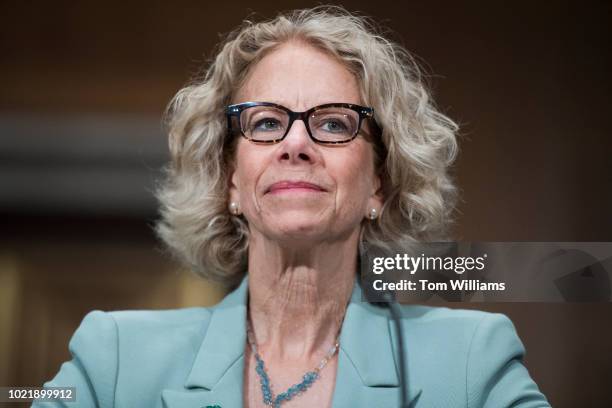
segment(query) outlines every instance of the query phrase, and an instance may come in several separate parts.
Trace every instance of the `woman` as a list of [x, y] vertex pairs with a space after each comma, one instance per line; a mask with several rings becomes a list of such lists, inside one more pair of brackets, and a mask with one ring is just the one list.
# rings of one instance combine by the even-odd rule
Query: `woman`
[[[434, 108], [413, 61], [403, 49], [379, 36], [366, 20], [335, 8], [319, 8], [282, 15], [269, 22], [244, 25], [227, 39], [204, 77], [179, 92], [168, 111], [172, 160], [167, 179], [160, 191], [163, 218], [157, 230], [172, 250], [203, 276], [239, 286], [218, 305], [209, 309], [197, 308], [171, 311], [93, 312], [87, 316], [69, 344], [73, 357], [46, 386], [76, 386], [79, 406], [169, 407], [399, 407], [401, 396], [397, 342], [386, 308], [362, 302], [357, 273], [360, 241], [376, 245], [390, 240], [396, 243], [441, 239], [448, 224], [456, 192], [446, 171], [456, 153], [455, 124]], [[549, 405], [520, 361], [524, 351], [510, 321], [502, 315], [405, 305], [402, 312], [403, 335], [407, 345], [408, 402], [416, 407], [541, 407]]]

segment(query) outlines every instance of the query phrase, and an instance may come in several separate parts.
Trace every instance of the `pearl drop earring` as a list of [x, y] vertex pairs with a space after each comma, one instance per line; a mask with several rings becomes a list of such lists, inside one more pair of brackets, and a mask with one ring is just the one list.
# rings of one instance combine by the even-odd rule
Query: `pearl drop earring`
[[375, 208], [371, 208], [368, 216], [370, 220], [374, 220], [378, 218], [378, 213], [376, 209]]
[[239, 213], [239, 207], [237, 202], [232, 201], [229, 205], [229, 210], [232, 215], [238, 215]]

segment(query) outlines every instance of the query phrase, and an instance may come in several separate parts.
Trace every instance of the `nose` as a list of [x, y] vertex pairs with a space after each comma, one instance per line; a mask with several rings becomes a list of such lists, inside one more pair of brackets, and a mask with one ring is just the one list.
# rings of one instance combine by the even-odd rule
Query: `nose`
[[313, 164], [317, 158], [316, 143], [310, 138], [304, 122], [297, 118], [292, 124], [287, 135], [279, 145], [279, 160], [292, 164], [306, 163]]

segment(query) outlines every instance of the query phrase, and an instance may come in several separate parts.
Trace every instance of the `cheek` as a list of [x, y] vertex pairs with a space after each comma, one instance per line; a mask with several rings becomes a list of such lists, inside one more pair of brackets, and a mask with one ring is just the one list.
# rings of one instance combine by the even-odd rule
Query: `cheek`
[[257, 212], [260, 210], [256, 192], [259, 180], [266, 167], [266, 162], [269, 158], [268, 155], [262, 154], [251, 146], [244, 146], [245, 141], [240, 141], [235, 155], [236, 163], [236, 170], [239, 178], [237, 186], [240, 196], [241, 206], [245, 211], [250, 212], [249, 210]]
[[338, 187], [336, 200], [336, 204], [340, 213], [350, 214], [354, 217], [361, 217], [361, 213], [365, 211], [372, 191], [373, 175], [373, 155], [366, 151], [349, 151], [346, 160], [337, 163], [335, 167], [336, 180]]
[[257, 150], [247, 145], [248, 142], [241, 138], [236, 151], [236, 161], [238, 170], [242, 180], [246, 180], [253, 177], [253, 174], [257, 172], [260, 165], [263, 161], [261, 156]]

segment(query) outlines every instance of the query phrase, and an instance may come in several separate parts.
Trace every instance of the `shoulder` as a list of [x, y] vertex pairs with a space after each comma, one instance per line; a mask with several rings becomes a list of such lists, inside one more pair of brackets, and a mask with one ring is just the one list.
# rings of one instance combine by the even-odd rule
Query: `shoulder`
[[195, 307], [191, 308], [160, 310], [134, 310], [105, 312], [95, 311], [90, 313], [86, 318], [93, 314], [106, 315], [106, 319], [112, 319], [117, 326], [117, 330], [136, 330], [140, 332], [166, 330], [187, 330], [191, 327], [200, 325], [207, 322], [210, 318], [213, 308]]
[[431, 372], [420, 370], [424, 377], [437, 381], [444, 380], [449, 389], [456, 386], [455, 395], [465, 394], [466, 406], [507, 406], [538, 407], [549, 406], [523, 364], [525, 349], [511, 320], [503, 314], [472, 310], [410, 305], [402, 307], [403, 331], [407, 340], [409, 353], [413, 351], [408, 358], [408, 363], [418, 371], [420, 367], [427, 367]]
[[418, 305], [401, 305], [402, 318], [423, 323], [436, 323], [453, 321], [470, 322], [477, 322], [491, 317], [496, 318], [508, 319], [504, 314], [494, 313], [479, 310], [465, 309], [460, 309], [436, 306]]
[[[72, 354], [84, 354], [91, 356], [91, 351], [95, 351], [98, 356], [104, 351], [109, 355], [116, 355], [119, 360], [128, 353], [131, 361], [141, 354], [145, 359], [146, 353], [167, 352], [173, 349], [186, 351], [190, 350], [194, 352], [199, 345], [208, 325], [213, 308], [184, 308], [186, 309], [157, 310], [112, 311], [108, 312], [97, 310], [89, 312], [84, 318], [70, 340], [69, 349]], [[105, 360], [100, 356], [101, 362]]]
[[[69, 345], [72, 360], [64, 363], [55, 377], [44, 386], [74, 386], [78, 389], [81, 406], [91, 406], [107, 407], [115, 406], [115, 396], [132, 396], [132, 389], [152, 389], [150, 382], [162, 378], [169, 384], [182, 382], [189, 372], [193, 358], [197, 354], [214, 308], [187, 308], [174, 310], [104, 311], [96, 310], [87, 314], [71, 338]], [[152, 391], [143, 406], [156, 406], [156, 394]], [[147, 372], [147, 376], [142, 375], [143, 370]], [[118, 381], [120, 375], [123, 381]]]
[[[473, 340], [476, 335], [485, 335], [495, 332], [502, 332], [506, 335], [512, 335], [516, 336], [516, 330], [511, 320], [505, 314], [487, 312], [478, 310], [457, 309], [453, 309], [446, 307], [436, 307], [420, 305], [404, 305], [401, 307], [402, 313], [402, 318], [406, 326], [410, 326], [411, 330], [424, 331], [442, 331], [447, 335], [455, 335], [463, 339], [467, 338]], [[458, 337], [454, 337], [456, 341]]]
[[[89, 312], [82, 320], [71, 341], [71, 348], [83, 345], [100, 343], [104, 339], [109, 340], [110, 337], [131, 336], [135, 341], [139, 338], [151, 340], [151, 335], [155, 337], [179, 331], [186, 331], [201, 330], [202, 326], [208, 321], [212, 312], [210, 308], [184, 308], [186, 309], [157, 310], [112, 311], [108, 312], [97, 310]], [[95, 342], [88, 342], [96, 338]]]
[[481, 311], [477, 310], [453, 309], [445, 307], [420, 306], [402, 306], [403, 329], [407, 337], [417, 344], [425, 346], [430, 350], [435, 351], [440, 356], [445, 354], [450, 358], [465, 365], [467, 370], [475, 367], [473, 362], [492, 361], [495, 357], [502, 356], [509, 359], [522, 359], [525, 353], [525, 349], [511, 320], [504, 314]]
[[91, 317], [95, 320], [101, 318], [109, 318], [113, 320], [118, 324], [150, 326], [185, 324], [195, 321], [200, 321], [207, 318], [211, 313], [212, 308], [196, 307], [190, 308], [175, 309], [159, 310], [136, 310], [114, 311], [106, 311], [95, 310], [86, 315], [84, 321]]
[[190, 351], [195, 353], [205, 333], [213, 308], [200, 308], [193, 308], [162, 310], [138, 310], [105, 312], [98, 310], [92, 311], [86, 315], [71, 340], [69, 347], [71, 352], [87, 352], [90, 348], [103, 349], [122, 357], [129, 351], [132, 362], [136, 356], [157, 355], [152, 353], [169, 352], [173, 350], [185, 352]]

